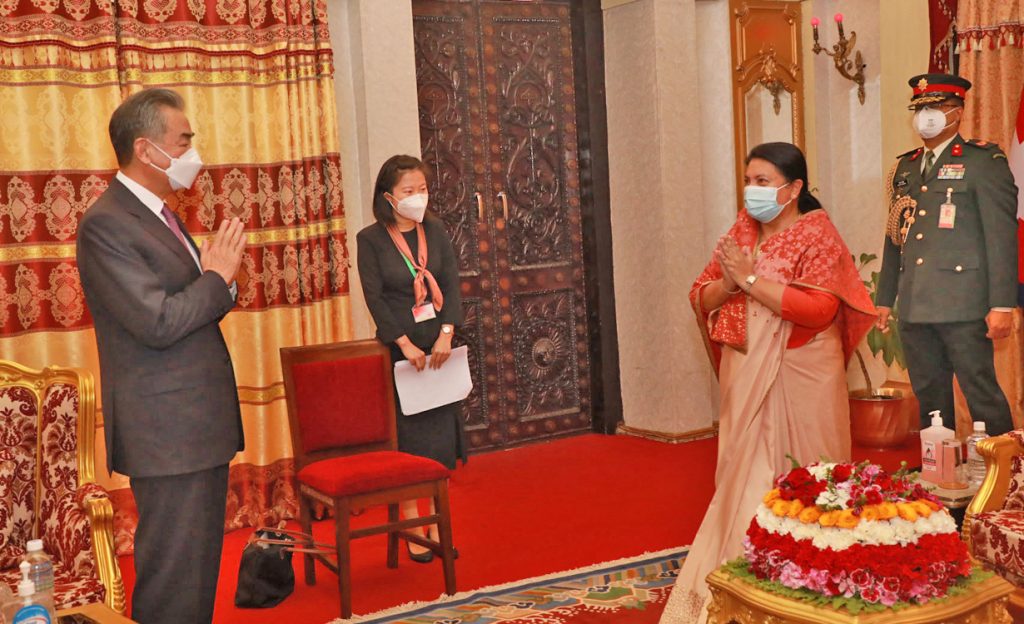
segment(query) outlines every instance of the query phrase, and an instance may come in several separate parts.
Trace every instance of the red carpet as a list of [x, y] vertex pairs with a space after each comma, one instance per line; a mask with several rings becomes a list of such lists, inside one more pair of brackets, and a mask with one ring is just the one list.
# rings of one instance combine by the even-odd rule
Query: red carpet
[[[455, 542], [461, 554], [456, 566], [458, 589], [462, 591], [568, 570], [600, 562], [690, 544], [712, 495], [717, 438], [674, 446], [631, 437], [591, 434], [476, 456], [453, 473], [451, 493]], [[276, 608], [261, 610], [236, 609], [233, 602], [240, 552], [251, 531], [245, 530], [226, 534], [215, 617], [216, 624], [304, 623], [321, 624], [339, 616], [337, 577], [318, 566], [318, 585], [306, 586], [302, 580], [301, 557], [295, 556], [296, 591]], [[411, 601], [436, 599], [444, 589], [440, 563], [416, 564], [402, 556], [398, 570], [385, 567], [385, 536], [375, 536], [353, 542], [353, 608], [360, 615]], [[893, 470], [903, 458], [913, 465], [919, 455], [913, 442], [899, 451], [880, 453], [855, 448], [854, 459], [870, 458]], [[333, 541], [333, 521], [318, 522], [313, 530], [319, 540]], [[131, 556], [120, 560], [129, 594], [134, 580]], [[381, 510], [371, 510], [353, 520], [358, 526], [369, 517], [380, 518]]]

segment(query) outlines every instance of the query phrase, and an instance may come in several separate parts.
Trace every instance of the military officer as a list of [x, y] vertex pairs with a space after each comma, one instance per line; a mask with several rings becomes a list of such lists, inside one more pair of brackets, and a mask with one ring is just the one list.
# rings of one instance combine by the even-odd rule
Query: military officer
[[1013, 429], [1009, 406], [995, 376], [992, 341], [1009, 336], [1017, 293], [1016, 187], [1004, 153], [997, 145], [981, 140], [965, 140], [958, 134], [970, 81], [947, 74], [923, 74], [908, 81], [914, 91], [909, 108], [914, 111], [914, 125], [924, 145], [901, 155], [888, 176], [890, 209], [876, 303], [880, 314], [877, 326], [885, 332], [893, 306], [899, 304], [899, 327], [912, 386], [920, 402], [922, 428], [930, 426], [929, 411], [941, 410], [945, 427], [954, 428], [953, 374], [958, 379], [974, 420], [984, 420], [991, 436]]

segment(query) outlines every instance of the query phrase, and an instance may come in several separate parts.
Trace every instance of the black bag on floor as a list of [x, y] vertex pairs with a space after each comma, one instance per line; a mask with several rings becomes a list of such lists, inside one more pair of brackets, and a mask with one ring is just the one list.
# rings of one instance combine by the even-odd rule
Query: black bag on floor
[[328, 545], [313, 542], [312, 536], [301, 532], [261, 527], [256, 530], [250, 538], [241, 555], [235, 599], [235, 606], [242, 608], [269, 608], [277, 605], [294, 591], [295, 578], [292, 563], [292, 553], [297, 552], [326, 553], [333, 554], [333, 548], [327, 549]]

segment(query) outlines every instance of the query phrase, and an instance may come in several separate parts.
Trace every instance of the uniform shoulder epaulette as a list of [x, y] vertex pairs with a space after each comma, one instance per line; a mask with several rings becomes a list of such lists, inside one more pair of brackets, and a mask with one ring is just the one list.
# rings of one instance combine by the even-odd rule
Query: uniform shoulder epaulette
[[979, 139], [971, 139], [967, 141], [966, 140], [966, 144], [974, 147], [986, 150], [1001, 150], [998, 144]]
[[912, 160], [916, 158], [924, 148], [918, 147], [912, 149], [897, 156], [897, 161], [907, 156], [912, 156]]
[[991, 158], [996, 159], [1001, 158], [1006, 159], [1007, 157], [1003, 150], [1002, 150], [998, 144], [978, 139], [971, 139], [965, 144], [987, 151], [993, 152]]

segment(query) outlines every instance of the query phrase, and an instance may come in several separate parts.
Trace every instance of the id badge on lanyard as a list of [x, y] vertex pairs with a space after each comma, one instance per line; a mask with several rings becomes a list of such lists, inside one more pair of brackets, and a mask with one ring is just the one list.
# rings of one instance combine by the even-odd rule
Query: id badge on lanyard
[[[426, 302], [417, 306], [413, 306], [412, 312], [415, 322], [419, 323], [434, 319], [436, 318], [436, 312], [432, 302]], [[414, 279], [416, 276], [416, 270], [405, 255], [401, 255]]]

